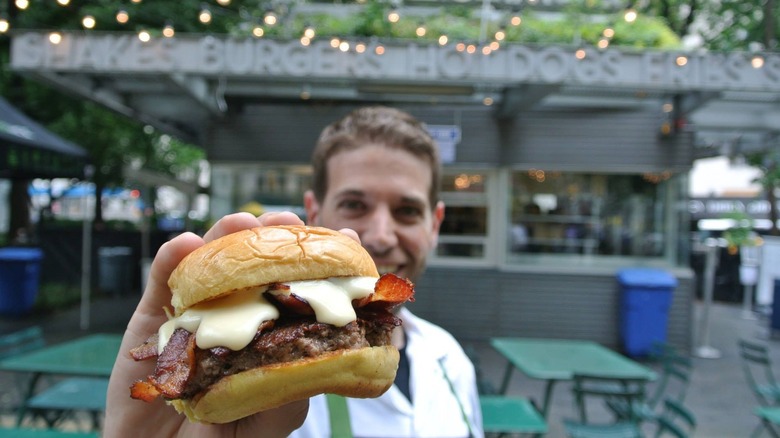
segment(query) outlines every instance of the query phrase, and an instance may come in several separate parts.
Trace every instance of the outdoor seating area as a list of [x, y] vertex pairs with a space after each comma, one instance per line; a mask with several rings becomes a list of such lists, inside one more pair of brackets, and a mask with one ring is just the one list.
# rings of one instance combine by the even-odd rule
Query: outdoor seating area
[[85, 432], [87, 436], [96, 436], [100, 430], [105, 409], [108, 381], [121, 341], [121, 336], [96, 334], [79, 337], [47, 347], [41, 326], [34, 326], [0, 336], [0, 371], [12, 375], [4, 398], [0, 436], [58, 436], [60, 432], [71, 434], [75, 432]]

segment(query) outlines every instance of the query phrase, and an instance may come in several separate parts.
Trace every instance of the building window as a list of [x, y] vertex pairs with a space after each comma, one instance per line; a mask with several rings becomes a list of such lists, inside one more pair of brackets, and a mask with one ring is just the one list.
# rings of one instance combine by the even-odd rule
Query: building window
[[511, 195], [508, 249], [510, 262], [536, 262], [550, 257], [538, 257], [542, 255], [582, 259], [635, 258], [661, 259], [669, 254], [668, 249], [675, 246], [675, 237], [664, 231], [679, 229], [672, 216], [668, 213], [675, 195], [670, 193], [674, 177], [671, 173], [651, 174], [589, 174], [532, 169], [511, 172]]
[[490, 176], [487, 172], [461, 169], [446, 168], [443, 173], [441, 198], [445, 204], [445, 217], [440, 229], [439, 243], [436, 249], [434, 258], [439, 260], [448, 258], [466, 260], [484, 260], [487, 256], [489, 212], [488, 203], [488, 184]]

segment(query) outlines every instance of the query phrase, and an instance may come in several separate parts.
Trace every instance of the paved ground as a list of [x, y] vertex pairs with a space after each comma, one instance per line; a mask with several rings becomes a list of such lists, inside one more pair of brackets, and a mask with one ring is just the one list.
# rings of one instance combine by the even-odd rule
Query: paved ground
[[[759, 339], [768, 342], [772, 350], [774, 363], [780, 366], [780, 341], [769, 337], [769, 324], [766, 318], [752, 320], [744, 318], [740, 305], [717, 303], [711, 308], [709, 329], [710, 339], [709, 345], [717, 349], [721, 354], [720, 359], [704, 359], [694, 357], [694, 373], [686, 404], [695, 414], [699, 423], [696, 432], [695, 437], [717, 438], [748, 437], [758, 422], [751, 412], [756, 402], [746, 385], [737, 350], [737, 340], [741, 337]], [[80, 315], [78, 307], [57, 313], [13, 318], [0, 316], [0, 333], [35, 324], [43, 326], [48, 343], [55, 343], [87, 333], [98, 332], [122, 333], [139, 297], [128, 296], [95, 300], [91, 307], [90, 329], [85, 331], [79, 328]], [[550, 437], [562, 437], [560, 419], [574, 415], [569, 384], [561, 383], [556, 388], [550, 415]], [[500, 382], [506, 362], [484, 342], [471, 342], [465, 345], [478, 351], [484, 376], [497, 386]], [[542, 394], [542, 385], [515, 372], [509, 392], [535, 398]], [[0, 391], [6, 395], [13, 382], [13, 375], [0, 373]], [[702, 309], [700, 303], [696, 308], [697, 328]], [[700, 346], [702, 342], [696, 341], [693, 345]], [[10, 423], [6, 417], [3, 424]]]

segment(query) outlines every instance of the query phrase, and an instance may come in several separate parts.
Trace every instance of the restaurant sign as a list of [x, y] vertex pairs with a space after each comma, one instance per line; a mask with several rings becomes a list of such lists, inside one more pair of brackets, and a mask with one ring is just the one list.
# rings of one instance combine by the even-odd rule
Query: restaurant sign
[[521, 83], [597, 85], [657, 90], [780, 91], [780, 54], [767, 54], [762, 68], [752, 68], [748, 53], [692, 53], [669, 51], [631, 51], [590, 49], [583, 60], [575, 58], [573, 48], [561, 46], [533, 46], [509, 44], [489, 53], [460, 51], [455, 44], [446, 45], [400, 42], [371, 42], [363, 54], [351, 50], [342, 52], [323, 39], [304, 47], [298, 40], [284, 41], [264, 39], [209, 36], [178, 36], [141, 42], [134, 33], [66, 33], [59, 44], [52, 44], [45, 32], [23, 32], [15, 35], [12, 40], [11, 66], [16, 71], [85, 72], [112, 74], [153, 73], [177, 73], [218, 77], [252, 78], [260, 80], [285, 78], [390, 80], [413, 83], [462, 83], [484, 81], [496, 86]]
[[[761, 219], [769, 217], [770, 204], [768, 200], [757, 198], [691, 198], [688, 203], [688, 210], [692, 219], [719, 218], [724, 218], [736, 214], [745, 214], [754, 219]], [[780, 211], [780, 203], [778, 203], [778, 211]]]

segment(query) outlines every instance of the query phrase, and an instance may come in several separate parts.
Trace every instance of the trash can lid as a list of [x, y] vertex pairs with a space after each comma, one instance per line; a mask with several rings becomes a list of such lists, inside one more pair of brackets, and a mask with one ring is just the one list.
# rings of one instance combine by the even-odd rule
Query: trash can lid
[[627, 268], [618, 271], [617, 278], [621, 285], [628, 286], [641, 286], [651, 288], [673, 288], [677, 286], [678, 282], [674, 276], [668, 272], [661, 269], [649, 268]]
[[39, 261], [43, 256], [43, 252], [40, 248], [26, 247], [6, 247], [4, 248], [0, 248], [0, 260], [5, 261]]

